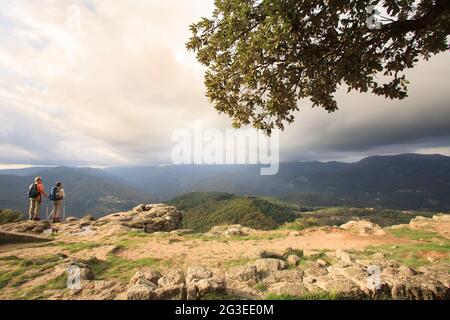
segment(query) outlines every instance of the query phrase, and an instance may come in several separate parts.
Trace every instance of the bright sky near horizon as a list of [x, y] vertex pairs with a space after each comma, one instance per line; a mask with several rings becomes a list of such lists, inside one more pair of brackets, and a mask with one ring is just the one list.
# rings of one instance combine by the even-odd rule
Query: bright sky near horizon
[[[51, 1], [15, 0], [3, 0], [0, 11], [0, 165], [11, 167], [26, 165], [92, 165], [99, 166], [168, 163], [172, 146], [171, 133], [176, 129], [188, 127], [195, 121], [202, 121], [206, 127], [224, 130], [230, 127], [231, 121], [224, 115], [219, 115], [204, 96], [203, 69], [196, 61], [194, 55], [184, 49], [189, 36], [188, 26], [203, 16], [210, 16], [213, 8], [213, 0], [132, 0], [55, 0]], [[389, 154], [410, 152], [450, 154], [450, 74], [449, 51], [422, 63], [406, 74], [411, 82], [408, 99], [394, 101], [368, 94], [351, 93], [347, 95], [345, 88], [336, 92], [340, 110], [331, 115], [322, 110], [312, 109], [304, 101], [295, 122], [281, 134], [281, 160], [355, 160], [371, 154]]]

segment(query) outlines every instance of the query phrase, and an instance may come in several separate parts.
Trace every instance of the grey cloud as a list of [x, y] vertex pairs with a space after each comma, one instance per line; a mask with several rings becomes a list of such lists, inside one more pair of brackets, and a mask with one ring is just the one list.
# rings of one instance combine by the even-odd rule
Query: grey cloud
[[[7, 19], [12, 22], [9, 33], [2, 32], [0, 47], [0, 120], [4, 125], [0, 128], [0, 163], [64, 164], [73, 165], [99, 165], [169, 163], [172, 145], [171, 134], [175, 129], [188, 128], [195, 120], [201, 120], [206, 126], [224, 130], [231, 127], [231, 122], [226, 116], [218, 114], [204, 96], [203, 71], [192, 55], [185, 51], [184, 44], [189, 34], [187, 26], [201, 17], [210, 15], [213, 1], [163, 1], [80, 1], [81, 15], [81, 30], [68, 30], [66, 9], [75, 2], [69, 0], [48, 1], [43, 3], [19, 0], [9, 4], [4, 11]], [[346, 93], [345, 87], [336, 93], [341, 110], [331, 115], [322, 110], [310, 109], [308, 103], [303, 103], [294, 123], [281, 134], [281, 160], [351, 160], [375, 153], [430, 152], [450, 149], [450, 95], [448, 75], [450, 71], [447, 55], [443, 54], [419, 65], [408, 73], [411, 82], [409, 99], [393, 101], [369, 94]], [[46, 43], [39, 46], [29, 44]]]

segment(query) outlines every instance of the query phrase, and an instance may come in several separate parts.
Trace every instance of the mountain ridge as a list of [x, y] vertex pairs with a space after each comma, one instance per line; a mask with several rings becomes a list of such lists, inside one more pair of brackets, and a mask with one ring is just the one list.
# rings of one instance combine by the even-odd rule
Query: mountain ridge
[[91, 168], [63, 167], [42, 167], [38, 169], [14, 169], [0, 170], [0, 208], [17, 209], [26, 212], [27, 203], [26, 190], [36, 175], [42, 175], [47, 189], [58, 179], [64, 182], [71, 201], [76, 200], [69, 208], [71, 214], [78, 216], [89, 213], [99, 215], [123, 208], [139, 202], [166, 201], [185, 193], [207, 191], [226, 192], [239, 195], [252, 196], [273, 196], [303, 206], [326, 206], [347, 205], [361, 207], [383, 207], [396, 209], [445, 211], [450, 210], [450, 157], [442, 155], [401, 154], [388, 156], [371, 156], [352, 163], [333, 161], [314, 161], [302, 162], [298, 161], [281, 163], [279, 173], [273, 176], [259, 176], [260, 165], [181, 165]]

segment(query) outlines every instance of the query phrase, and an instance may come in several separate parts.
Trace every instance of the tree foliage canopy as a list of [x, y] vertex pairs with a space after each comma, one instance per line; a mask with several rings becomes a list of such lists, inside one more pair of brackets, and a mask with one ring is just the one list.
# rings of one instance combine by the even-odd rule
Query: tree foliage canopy
[[[314, 106], [319, 106], [331, 113], [339, 108], [333, 95], [339, 86], [345, 84], [349, 91], [370, 92], [393, 99], [404, 99], [407, 95], [407, 81], [404, 74], [405, 69], [414, 67], [420, 58], [427, 60], [430, 56], [448, 49], [447, 37], [450, 33], [450, 0], [389, 0], [381, 1], [339, 0], [216, 0], [212, 18], [204, 18], [189, 27], [193, 35], [187, 44], [188, 49], [196, 52], [198, 61], [207, 67], [205, 78], [207, 96], [219, 112], [229, 114], [235, 127], [251, 124], [256, 128], [269, 132], [276, 127], [283, 129], [285, 124], [294, 122], [294, 113], [299, 110], [299, 99], [309, 99]], [[370, 6], [378, 4], [376, 8], [385, 16], [377, 28], [368, 27], [368, 21], [373, 15]]]

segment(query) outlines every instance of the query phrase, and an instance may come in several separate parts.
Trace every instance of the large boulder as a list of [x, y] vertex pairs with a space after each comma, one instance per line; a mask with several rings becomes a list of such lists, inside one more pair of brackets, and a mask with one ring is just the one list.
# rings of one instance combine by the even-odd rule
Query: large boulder
[[153, 300], [185, 300], [186, 298], [186, 287], [184, 283], [180, 284], [176, 284], [160, 287], [150, 292], [150, 299]]
[[340, 226], [341, 229], [348, 230], [353, 232], [358, 233], [361, 235], [371, 235], [369, 234], [378, 235], [386, 235], [386, 233], [380, 226], [369, 221], [364, 220], [360, 220], [356, 221], [352, 220]]
[[12, 232], [4, 231], [0, 231], [0, 245], [5, 244], [17, 243], [36, 242], [44, 242], [49, 241], [49, 238], [42, 237], [40, 236], [21, 233]]
[[160, 272], [152, 270], [141, 270], [137, 272], [136, 272], [134, 276], [130, 279], [130, 284], [135, 284], [142, 280], [143, 279], [152, 283], [157, 286], [158, 285], [158, 281], [162, 276]]
[[121, 212], [108, 215], [97, 220], [94, 225], [114, 224], [118, 224], [132, 229], [136, 229], [144, 231], [148, 233], [161, 232], [167, 232], [183, 228], [182, 227], [182, 213], [175, 207], [162, 204], [152, 204], [144, 205], [142, 204], [127, 212]]
[[76, 259], [72, 259], [67, 265], [67, 268], [68, 278], [73, 279], [78, 279], [82, 281], [89, 280], [94, 280], [94, 274], [92, 268], [87, 264]]
[[287, 268], [287, 264], [285, 261], [278, 259], [271, 258], [268, 258], [264, 259], [260, 259], [256, 260], [253, 264], [256, 266], [257, 272], [261, 274], [273, 272], [272, 271], [282, 270]]
[[290, 254], [292, 255], [288, 255], [287, 259], [286, 257], [286, 262], [291, 266], [295, 266], [300, 262], [300, 258], [296, 255]]
[[11, 223], [6, 224], [1, 226], [1, 230], [19, 233], [28, 233], [41, 234], [46, 230], [52, 229], [52, 225], [49, 221], [43, 220], [39, 221], [27, 220], [28, 221], [23, 221]]
[[127, 300], [147, 300], [151, 299], [151, 295], [154, 290], [155, 290], [155, 286], [148, 285], [144, 284], [133, 284], [127, 291]]
[[184, 284], [185, 282], [185, 278], [184, 273], [180, 270], [173, 270], [168, 273], [162, 277], [158, 280], [158, 286], [161, 287], [166, 287], [175, 285]]
[[244, 227], [238, 224], [234, 225], [226, 225], [216, 226], [212, 227], [208, 233], [206, 233], [206, 236], [223, 236], [227, 237], [240, 236], [246, 236], [250, 234], [251, 233], [255, 232], [255, 230], [247, 227]]
[[295, 297], [299, 297], [303, 296], [308, 293], [308, 291], [305, 285], [301, 283], [281, 282], [277, 283], [275, 283], [269, 286], [267, 292], [272, 294], [279, 295], [287, 295]]
[[189, 283], [187, 287], [187, 300], [194, 300], [198, 299], [207, 294], [213, 293], [216, 294], [221, 294], [226, 292], [226, 283], [225, 279], [216, 277], [213, 277], [204, 279], [196, 280]]
[[439, 222], [450, 222], [450, 214], [437, 214], [432, 217], [433, 220]]
[[252, 282], [254, 283], [258, 280], [259, 276], [258, 277], [257, 267], [254, 265], [246, 265], [242, 266], [238, 266], [231, 268], [227, 271], [227, 276], [232, 279], [244, 282]]
[[348, 279], [342, 278], [335, 278], [330, 281], [325, 283], [322, 288], [326, 291], [335, 294], [340, 298], [353, 298], [353, 299], [366, 297], [365, 296], [364, 292], [360, 289], [358, 285], [352, 281]]
[[303, 274], [301, 271], [297, 270], [278, 270], [271, 273], [261, 281], [265, 284], [268, 285], [280, 282], [301, 283], [302, 283], [303, 279]]
[[208, 269], [204, 267], [200, 266], [193, 266], [195, 267], [190, 267], [187, 272], [186, 283], [189, 283], [193, 281], [207, 279], [212, 277], [213, 273]]
[[350, 255], [346, 252], [340, 249], [336, 250], [336, 255], [335, 253], [336, 258], [340, 260], [345, 263], [352, 263], [352, 260]]

